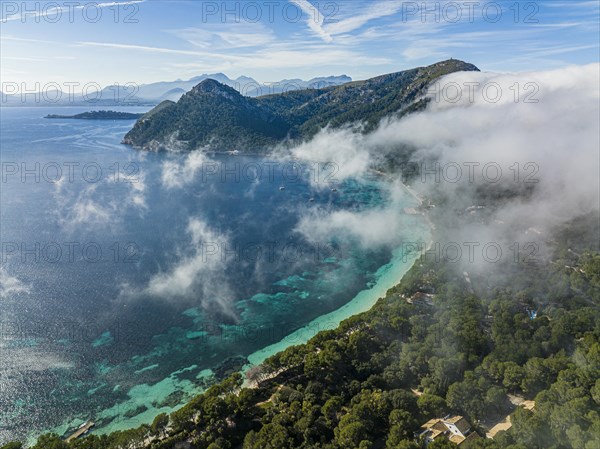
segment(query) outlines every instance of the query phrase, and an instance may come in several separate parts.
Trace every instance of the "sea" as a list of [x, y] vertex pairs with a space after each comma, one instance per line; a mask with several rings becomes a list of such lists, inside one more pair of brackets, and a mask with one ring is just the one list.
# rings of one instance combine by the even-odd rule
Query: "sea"
[[[430, 238], [424, 217], [404, 212], [418, 206], [418, 200], [389, 180], [370, 172], [354, 178], [338, 178], [335, 165], [328, 161], [306, 161], [280, 156], [153, 152], [139, 151], [120, 143], [135, 121], [47, 119], [46, 114], [74, 114], [91, 110], [87, 107], [4, 107], [0, 109], [0, 257], [0, 444], [16, 439], [31, 442], [43, 432], [67, 435], [83, 423], [94, 420], [97, 434], [132, 428], [152, 421], [158, 413], [170, 413], [214, 383], [237, 371], [244, 371], [286, 347], [305, 342], [321, 330], [334, 328], [344, 319], [369, 309], [410, 267], [418, 255], [405, 249]], [[144, 113], [147, 107], [119, 107], [110, 109]]]

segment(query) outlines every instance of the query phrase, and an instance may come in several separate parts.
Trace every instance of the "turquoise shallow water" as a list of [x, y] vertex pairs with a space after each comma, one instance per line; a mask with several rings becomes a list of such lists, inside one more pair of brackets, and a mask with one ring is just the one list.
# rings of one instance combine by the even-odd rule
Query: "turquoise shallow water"
[[[403, 241], [427, 240], [427, 228], [420, 218], [402, 214], [402, 209], [417, 204], [410, 195], [400, 195], [379, 178], [349, 179], [330, 185], [315, 185], [311, 170], [297, 176], [282, 162], [258, 157], [212, 156], [205, 158], [137, 152], [119, 143], [132, 122], [47, 120], [41, 117], [57, 111], [40, 108], [1, 109], [0, 157], [3, 171], [0, 198], [2, 256], [0, 318], [0, 443], [15, 438], [32, 437], [48, 429], [63, 434], [89, 418], [97, 422], [97, 433], [129, 428], [151, 421], [159, 412], [170, 412], [214, 381], [291, 344], [303, 342], [317, 331], [337, 325], [340, 320], [369, 308], [377, 298], [398, 281], [413, 261], [398, 250]], [[384, 241], [360, 234], [381, 211], [381, 219], [395, 221]], [[72, 108], [64, 114], [84, 111]]]

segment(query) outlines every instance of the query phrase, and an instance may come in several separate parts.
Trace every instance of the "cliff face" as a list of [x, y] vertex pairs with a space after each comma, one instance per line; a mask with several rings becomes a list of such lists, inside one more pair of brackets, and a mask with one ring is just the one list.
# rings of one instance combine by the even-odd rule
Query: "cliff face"
[[391, 115], [399, 116], [422, 109], [427, 104], [421, 97], [431, 82], [447, 74], [460, 71], [479, 71], [474, 65], [456, 60], [448, 60], [428, 66], [380, 76], [371, 79], [318, 89], [308, 89], [254, 98], [244, 97], [236, 90], [211, 79], [204, 80], [187, 93], [176, 103], [165, 101], [139, 119], [132, 130], [125, 136], [124, 143], [148, 150], [192, 150], [203, 147], [218, 151], [236, 150], [243, 151], [265, 151], [271, 146], [289, 139], [308, 139], [326, 126], [338, 127], [355, 122], [364, 122], [366, 132], [372, 130], [383, 117]]

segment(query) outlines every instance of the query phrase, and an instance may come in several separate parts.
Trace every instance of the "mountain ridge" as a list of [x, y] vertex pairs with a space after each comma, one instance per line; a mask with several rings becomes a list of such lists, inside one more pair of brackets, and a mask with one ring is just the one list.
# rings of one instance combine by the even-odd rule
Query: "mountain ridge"
[[382, 75], [362, 81], [354, 81], [337, 86], [328, 86], [318, 89], [305, 89], [256, 97], [245, 96], [233, 88], [213, 79], [205, 79], [180, 98], [178, 102], [161, 106], [159, 110], [152, 110], [138, 121], [125, 137], [123, 143], [145, 150], [190, 150], [205, 148], [215, 151], [240, 151], [265, 152], [268, 148], [285, 142], [310, 138], [327, 126], [335, 128], [358, 122], [363, 122], [365, 132], [372, 131], [385, 116], [401, 116], [424, 108], [427, 102], [423, 97], [426, 88], [434, 80], [444, 75], [460, 71], [480, 71], [475, 65], [452, 59], [427, 66]]

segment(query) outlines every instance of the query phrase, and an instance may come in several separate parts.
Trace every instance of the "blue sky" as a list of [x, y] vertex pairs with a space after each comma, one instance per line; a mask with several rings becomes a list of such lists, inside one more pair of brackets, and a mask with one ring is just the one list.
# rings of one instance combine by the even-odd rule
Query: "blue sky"
[[[451, 57], [474, 63], [485, 71], [531, 71], [600, 61], [600, 0], [488, 1], [467, 1], [325, 0], [189, 1], [171, 0], [99, 1], [13, 2], [0, 0], [2, 10], [1, 21], [0, 74], [2, 82], [79, 83], [96, 82], [102, 85], [131, 82], [140, 83], [189, 78], [205, 73], [223, 72], [232, 77], [247, 75], [261, 81], [345, 74], [359, 79], [428, 64]], [[28, 14], [23, 11], [23, 3], [27, 4]]]

